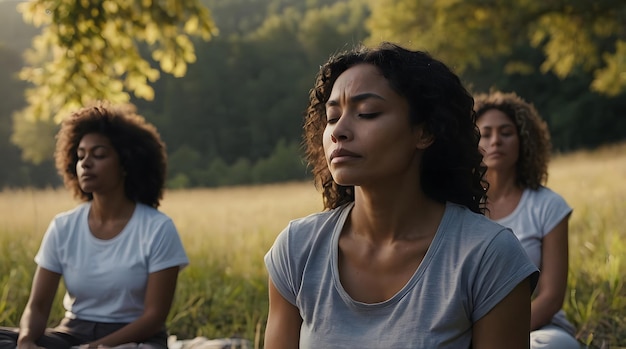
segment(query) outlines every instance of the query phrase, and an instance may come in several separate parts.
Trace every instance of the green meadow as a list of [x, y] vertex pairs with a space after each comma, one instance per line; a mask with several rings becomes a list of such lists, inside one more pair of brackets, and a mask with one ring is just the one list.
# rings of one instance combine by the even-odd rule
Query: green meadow
[[[168, 320], [169, 331], [181, 339], [203, 336], [210, 338], [243, 337], [252, 341], [260, 349], [267, 315], [267, 277], [262, 257], [289, 220], [321, 210], [323, 201], [309, 182], [246, 187], [166, 191], [161, 210], [173, 218], [179, 230], [191, 262], [181, 273], [174, 305]], [[582, 151], [565, 155], [555, 155], [551, 164], [548, 186], [562, 195], [574, 209], [570, 224], [570, 256], [569, 289], [564, 306], [569, 319], [577, 326], [579, 339], [591, 348], [613, 348], [626, 347], [626, 233], [624, 217], [626, 206], [626, 143], [591, 151]], [[77, 205], [65, 189], [5, 189], [0, 194], [0, 326], [16, 326], [28, 296], [35, 266], [33, 258], [49, 222], [55, 214]], [[63, 315], [61, 303], [63, 291], [61, 286], [49, 322], [54, 325]]]

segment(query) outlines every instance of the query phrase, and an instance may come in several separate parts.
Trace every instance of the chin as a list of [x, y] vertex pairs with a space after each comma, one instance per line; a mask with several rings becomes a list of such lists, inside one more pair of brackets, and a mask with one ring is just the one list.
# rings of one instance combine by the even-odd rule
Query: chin
[[348, 179], [350, 178], [345, 178], [348, 176], [333, 176], [333, 179], [336, 184], [343, 186], [355, 186], [354, 181], [350, 180]]
[[335, 183], [341, 186], [347, 186], [345, 187], [352, 186], [359, 186], [359, 181], [354, 180], [350, 180], [343, 178], [344, 179], [339, 179], [341, 180], [334, 179]]
[[81, 186], [81, 191], [85, 193], [86, 194], [93, 194], [93, 190], [90, 187], [86, 186]]
[[334, 173], [332, 173], [333, 180], [339, 185], [344, 186], [359, 186], [367, 184], [365, 183], [370, 183], [375, 180], [372, 176], [368, 170], [367, 174], [364, 170], [353, 170], [347, 171], [337, 171]]

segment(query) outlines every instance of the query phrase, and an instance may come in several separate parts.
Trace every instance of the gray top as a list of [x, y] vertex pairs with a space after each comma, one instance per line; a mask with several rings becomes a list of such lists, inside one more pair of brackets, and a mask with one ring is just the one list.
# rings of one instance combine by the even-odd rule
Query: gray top
[[278, 236], [273, 246], [264, 258], [270, 277], [283, 297], [298, 308], [303, 321], [300, 338], [300, 348], [470, 348], [473, 323], [485, 315], [521, 282], [532, 275], [532, 288], [536, 285], [538, 270], [528, 258], [518, 240], [510, 230], [459, 205], [448, 203], [438, 230], [423, 260], [407, 284], [393, 297], [383, 302], [368, 304], [353, 300], [341, 286], [338, 270], [338, 239], [353, 203], [338, 208], [292, 221]]
[[[514, 233], [518, 238], [529, 257], [538, 268], [541, 268], [542, 259], [541, 254], [543, 239], [549, 233], [565, 218], [571, 214], [572, 209], [560, 195], [545, 187], [540, 187], [538, 190], [526, 189], [523, 193], [517, 206], [511, 214], [496, 221], [500, 224], [512, 229]], [[554, 315], [552, 323], [564, 329], [574, 336], [576, 329], [567, 319], [565, 313], [561, 310]]]

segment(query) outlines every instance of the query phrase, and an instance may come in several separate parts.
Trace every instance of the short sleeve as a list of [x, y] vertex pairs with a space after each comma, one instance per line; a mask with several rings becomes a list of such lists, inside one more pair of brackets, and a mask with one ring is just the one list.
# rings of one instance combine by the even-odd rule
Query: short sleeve
[[289, 230], [291, 222], [278, 236], [269, 251], [265, 255], [264, 259], [268, 273], [273, 283], [282, 296], [289, 302], [295, 306], [296, 304], [296, 297], [298, 293], [296, 278], [294, 272], [293, 260], [290, 256], [290, 250], [289, 246], [290, 242]]
[[498, 233], [487, 247], [481, 259], [472, 288], [472, 299], [474, 304], [472, 316], [472, 322], [477, 321], [489, 312], [513, 290], [521, 282], [530, 277], [529, 298], [538, 281], [539, 271], [529, 259], [518, 240], [510, 229], [504, 229]]
[[540, 212], [543, 216], [540, 222], [543, 222], [542, 231], [542, 236], [546, 235], [550, 232], [566, 217], [572, 213], [572, 209], [563, 198], [559, 195], [546, 188], [546, 197], [543, 201], [543, 208]]
[[188, 265], [189, 261], [183, 246], [182, 242], [175, 226], [171, 219], [166, 219], [158, 228], [156, 232], [152, 247], [150, 251], [148, 272], [151, 273], [172, 267], [177, 266], [182, 268]]
[[56, 223], [56, 219], [53, 219], [50, 223], [44, 235], [38, 251], [34, 259], [38, 266], [56, 273], [63, 274], [63, 268], [58, 254], [57, 241], [59, 233]]

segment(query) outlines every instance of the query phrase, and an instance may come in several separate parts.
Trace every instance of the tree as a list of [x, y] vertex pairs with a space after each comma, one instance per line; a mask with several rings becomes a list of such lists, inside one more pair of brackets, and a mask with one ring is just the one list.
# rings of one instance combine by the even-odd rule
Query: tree
[[[426, 50], [454, 66], [457, 71], [462, 73], [467, 67], [479, 67], [484, 58], [506, 57], [517, 47], [530, 45], [543, 51], [545, 58], [538, 68], [544, 73], [552, 72], [561, 79], [580, 71], [592, 72], [594, 77], [590, 85], [590, 89], [613, 97], [626, 89], [626, 2], [610, 0], [535, 1], [531, 0], [371, 0], [372, 14], [367, 24], [371, 32], [369, 43], [373, 44], [382, 39], [402, 43], [413, 48]], [[526, 62], [510, 59], [505, 66], [505, 72], [514, 73], [535, 69]]]
[[[185, 75], [188, 63], [193, 63], [196, 59], [194, 48], [189, 36], [198, 36], [207, 41], [218, 32], [207, 8], [203, 7], [198, 0], [106, 0], [100, 1], [78, 0], [36, 0], [19, 4], [18, 8], [26, 22], [42, 28], [41, 34], [33, 39], [33, 46], [25, 55], [28, 64], [20, 73], [20, 78], [33, 84], [26, 92], [27, 106], [14, 115], [14, 130], [12, 141], [24, 150], [23, 158], [38, 163], [49, 157], [54, 129], [51, 125], [58, 123], [72, 111], [94, 100], [106, 99], [116, 103], [129, 102], [131, 93], [136, 97], [151, 100], [155, 95], [150, 83], [158, 79], [161, 71], [180, 77]], [[151, 61], [142, 56], [142, 52], [150, 52], [152, 60], [159, 63], [160, 70], [152, 66]], [[34, 147], [33, 141], [37, 141], [38, 146]]]

